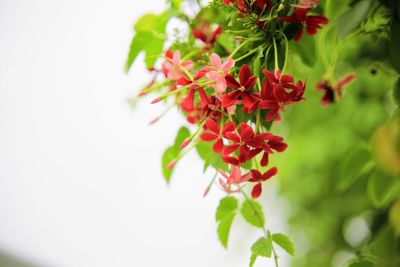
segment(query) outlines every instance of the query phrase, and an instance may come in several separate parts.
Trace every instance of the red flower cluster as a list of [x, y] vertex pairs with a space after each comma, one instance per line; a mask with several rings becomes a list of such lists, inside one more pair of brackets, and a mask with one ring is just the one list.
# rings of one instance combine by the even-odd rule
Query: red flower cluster
[[[205, 142], [214, 142], [213, 148], [214, 152], [222, 154], [222, 159], [225, 163], [230, 164], [235, 168], [237, 168], [256, 157], [258, 154], [262, 153], [262, 157], [260, 162], [261, 166], [267, 166], [269, 162], [269, 155], [275, 152], [282, 152], [287, 148], [287, 144], [284, 142], [282, 137], [276, 136], [271, 133], [255, 133], [253, 129], [249, 124], [242, 122], [238, 128], [234, 122], [229, 122], [222, 127], [218, 126], [217, 122], [211, 119], [206, 119], [205, 125], [205, 129], [200, 136], [201, 140]], [[254, 190], [253, 197], [258, 197], [261, 193], [261, 182], [265, 181], [277, 173], [277, 168], [273, 168], [274, 172], [272, 174], [268, 172], [268, 176], [258, 176], [258, 171], [253, 169], [246, 177], [249, 179], [230, 179], [222, 185], [228, 193], [231, 189], [227, 190], [225, 186], [233, 184], [237, 186], [241, 183], [246, 182], [257, 182], [256, 186]]]
[[[273, 72], [266, 69], [256, 69], [257, 73], [262, 71], [262, 77], [254, 76], [248, 64], [241, 64], [239, 70], [235, 67], [234, 52], [223, 61], [214, 51], [214, 45], [222, 31], [221, 26], [211, 27], [209, 23], [203, 21], [192, 29], [192, 35], [203, 43], [193, 60], [185, 60], [191, 53], [182, 58], [179, 51], [167, 50], [162, 65], [162, 72], [165, 76], [169, 91], [152, 101], [153, 104], [173, 95], [176, 96], [174, 104], [180, 107], [189, 122], [195, 124], [199, 124], [199, 128], [188, 138], [183, 141], [179, 148], [184, 149], [183, 155], [190, 149], [185, 148], [192, 143], [194, 148], [198, 142], [212, 142], [212, 149], [230, 169], [229, 175], [219, 170], [223, 178], [219, 180], [222, 187], [228, 194], [240, 191], [243, 184], [249, 184], [253, 185], [252, 194], [253, 199], [259, 197], [262, 192], [262, 183], [268, 180], [277, 174], [278, 170], [275, 166], [261, 173], [258, 166], [265, 167], [269, 165], [270, 155], [285, 151], [288, 147], [283, 138], [270, 132], [268, 126], [270, 122], [278, 122], [286, 106], [303, 101], [306, 83], [302, 81], [295, 81], [291, 75], [285, 74], [277, 69]], [[300, 40], [305, 27], [308, 34], [315, 35], [320, 26], [329, 22], [325, 17], [308, 15], [310, 8], [318, 5], [318, 0], [305, 0], [299, 2], [291, 16], [274, 17], [275, 23], [283, 25], [285, 22], [302, 26], [294, 40]], [[282, 10], [281, 4], [273, 6], [271, 0], [223, 0], [223, 3], [237, 12], [239, 17], [251, 15], [255, 22], [260, 28], [264, 27], [266, 22], [264, 14], [273, 10], [275, 15]], [[353, 78], [346, 78], [338, 83], [336, 87], [329, 87], [327, 83], [319, 83], [318, 88], [326, 91], [325, 101], [333, 101], [333, 95], [341, 95], [342, 87]], [[167, 166], [172, 169], [181, 156], [177, 157]], [[278, 51], [275, 52], [275, 66], [278, 66]], [[242, 175], [241, 169], [246, 169], [249, 171]], [[276, 39], [272, 40], [276, 50]], [[243, 55], [248, 56], [255, 52], [251, 52]], [[152, 86], [145, 90], [151, 91]]]

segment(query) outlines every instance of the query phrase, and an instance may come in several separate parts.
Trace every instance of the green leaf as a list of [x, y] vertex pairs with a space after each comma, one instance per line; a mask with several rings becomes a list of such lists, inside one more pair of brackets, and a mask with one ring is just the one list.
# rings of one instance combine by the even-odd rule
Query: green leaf
[[292, 48], [294, 53], [298, 54], [302, 60], [305, 64], [311, 67], [313, 67], [317, 61], [315, 45], [315, 38], [312, 37], [308, 35], [304, 34], [302, 38], [297, 42], [292, 42], [291, 44], [291, 48]]
[[219, 154], [215, 153], [212, 149], [212, 143], [210, 142], [200, 142], [196, 145], [196, 149], [199, 155], [204, 161], [205, 165], [204, 166], [204, 171], [210, 166], [214, 167], [216, 169], [221, 169], [224, 171], [228, 172], [229, 170], [227, 164], [222, 161], [222, 159], [221, 154]]
[[149, 13], [144, 15], [140, 18], [137, 21], [134, 26], [134, 28], [136, 32], [143, 31], [152, 31], [157, 23], [159, 16], [154, 14]]
[[256, 260], [258, 256], [254, 254], [252, 254], [250, 258], [249, 267], [253, 267]]
[[354, 30], [359, 27], [362, 22], [366, 17], [368, 14], [369, 10], [371, 6], [371, 0], [363, 0], [358, 2], [352, 6], [344, 13], [340, 16], [339, 16], [337, 20], [336, 27], [339, 37], [343, 38], [345, 37]]
[[147, 67], [152, 67], [156, 61], [158, 56], [161, 54], [165, 40], [165, 30], [169, 17], [169, 12], [165, 12], [159, 15], [151, 14], [147, 14], [141, 17], [136, 23], [134, 27], [136, 33], [133, 38], [131, 42], [130, 48], [126, 62], [125, 67], [126, 73], [130, 68], [137, 57], [142, 51], [145, 52], [145, 60]]
[[362, 174], [365, 169], [366, 169], [371, 157], [370, 153], [366, 147], [360, 146], [349, 152], [344, 158], [343, 162], [340, 167], [339, 171], [339, 175], [337, 183], [337, 189], [340, 191], [344, 191], [348, 189]]
[[181, 149], [179, 148], [180, 146], [183, 142], [186, 139], [190, 136], [190, 132], [188, 128], [184, 127], [181, 127], [178, 132], [174, 142], [174, 146], [177, 153], [179, 154], [179, 153]]
[[270, 234], [268, 238], [262, 237], [259, 239], [252, 245], [251, 250], [254, 255], [263, 257], [270, 258], [272, 254], [272, 240]]
[[167, 167], [170, 162], [175, 159], [177, 155], [176, 154], [174, 147], [170, 147], [166, 149], [162, 157], [162, 172], [165, 179], [168, 184], [169, 184], [173, 169], [168, 169]]
[[162, 172], [165, 179], [168, 184], [170, 181], [171, 176], [173, 172], [173, 169], [170, 170], [167, 168], [171, 161], [177, 158], [180, 152], [181, 151], [179, 147], [183, 141], [184, 140], [190, 136], [190, 131], [185, 127], [181, 127], [178, 132], [173, 145], [167, 148], [163, 154], [162, 159]]
[[233, 220], [236, 214], [233, 212], [226, 216], [219, 222], [217, 230], [218, 236], [221, 243], [225, 248], [227, 248], [228, 240], [231, 227]]
[[230, 215], [235, 212], [238, 206], [238, 202], [236, 198], [232, 197], [226, 197], [222, 199], [221, 200], [218, 207], [217, 206], [216, 217], [216, 221], [220, 221], [224, 219], [225, 217]]
[[382, 206], [385, 201], [388, 194], [394, 183], [394, 179], [390, 176], [383, 172], [379, 170], [377, 170], [371, 175], [369, 179], [367, 188], [368, 194], [371, 200], [376, 207], [378, 207]]
[[281, 233], [277, 233], [272, 235], [272, 240], [277, 244], [289, 254], [293, 256], [294, 254], [294, 246], [292, 242], [289, 237]]
[[257, 227], [261, 228], [265, 225], [265, 221], [264, 216], [261, 205], [255, 201], [251, 200], [245, 200], [243, 204], [241, 209], [241, 213], [246, 221], [250, 224]]
[[391, 29], [389, 45], [389, 54], [393, 65], [400, 73], [400, 55], [399, 51], [400, 39], [400, 19], [395, 19], [392, 24]]

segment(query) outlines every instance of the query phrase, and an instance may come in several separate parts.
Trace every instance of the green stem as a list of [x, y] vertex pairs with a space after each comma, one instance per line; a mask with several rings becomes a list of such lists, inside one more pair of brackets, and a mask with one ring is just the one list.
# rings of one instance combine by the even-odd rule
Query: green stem
[[273, 38], [274, 51], [275, 65], [275, 70], [278, 70], [279, 69], [278, 56], [277, 46], [276, 41], [274, 36]]
[[[250, 199], [246, 193], [243, 189], [244, 188], [239, 187], [239, 189], [241, 193], [244, 197], [250, 204], [250, 205], [260, 224], [261, 226], [262, 224], [262, 220], [259, 213], [258, 213], [256, 208], [255, 208], [250, 200]], [[278, 259], [278, 255], [272, 243], [272, 251], [274, 259], [275, 265], [275, 267], [279, 267]], [[266, 238], [270, 237], [271, 239], [272, 237], [272, 236], [269, 230], [266, 229], [264, 225], [263, 225], [262, 229]]]
[[285, 41], [285, 57], [284, 64], [282, 70], [282, 74], [284, 74], [286, 69], [288, 59], [289, 55], [289, 42], [286, 36], [283, 32], [279, 31], [276, 32], [278, 32], [282, 35]]
[[252, 41], [260, 40], [262, 38], [252, 38], [248, 39], [242, 43], [230, 54], [228, 58], [233, 58], [234, 55], [243, 47], [247, 44]]
[[237, 62], [244, 59], [254, 53], [258, 51], [259, 49], [259, 47], [256, 48], [252, 50], [246, 54], [234, 60]]

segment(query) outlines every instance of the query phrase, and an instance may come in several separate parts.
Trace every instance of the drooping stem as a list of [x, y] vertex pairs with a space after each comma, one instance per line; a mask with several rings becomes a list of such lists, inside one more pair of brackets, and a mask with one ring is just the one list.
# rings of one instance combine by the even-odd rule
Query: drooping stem
[[[261, 226], [263, 221], [260, 216], [260, 215], [257, 210], [253, 205], [245, 191], [244, 192], [243, 188], [239, 187], [239, 189], [241, 193], [248, 202], [249, 200], [249, 203], [256, 217], [259, 222]], [[275, 267], [279, 267], [278, 256], [273, 244], [272, 244], [271, 248], [274, 259], [275, 265]], [[272, 238], [270, 231], [267, 229], [266, 228], [264, 224], [262, 227], [262, 230], [266, 238]]]

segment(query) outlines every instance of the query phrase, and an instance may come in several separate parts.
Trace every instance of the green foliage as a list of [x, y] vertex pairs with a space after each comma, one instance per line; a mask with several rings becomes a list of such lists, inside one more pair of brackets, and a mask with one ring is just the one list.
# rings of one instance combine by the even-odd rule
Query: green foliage
[[281, 233], [275, 233], [277, 234], [273, 234], [272, 237], [273, 242], [277, 244], [289, 254], [293, 256], [294, 256], [294, 252], [295, 252], [293, 243], [292, 242], [289, 237]]
[[367, 164], [371, 159], [370, 152], [365, 146], [360, 146], [353, 149], [349, 152], [347, 156], [343, 159], [343, 163], [341, 165], [341, 170], [338, 177], [337, 186], [340, 191], [347, 190], [362, 174], [366, 170]]
[[134, 26], [136, 32], [131, 42], [130, 48], [126, 62], [125, 67], [125, 71], [129, 71], [129, 70], [136, 58], [141, 51], [145, 52], [145, 60], [147, 67], [152, 67], [156, 61], [158, 56], [161, 54], [165, 40], [165, 29], [167, 22], [169, 18], [169, 12], [167, 11], [159, 15], [151, 14], [147, 14], [141, 17]]
[[227, 249], [229, 234], [233, 220], [236, 214], [236, 210], [238, 206], [238, 202], [236, 198], [232, 197], [226, 197], [221, 200], [216, 212], [216, 220], [219, 224], [218, 225], [217, 231], [219, 239], [222, 245]]
[[359, 27], [363, 20], [365, 20], [366, 16], [367, 16], [371, 6], [371, 0], [363, 0], [359, 1], [351, 7], [337, 19], [336, 28], [339, 35], [342, 38], [346, 37], [347, 35]]
[[268, 235], [268, 238], [264, 237], [259, 238], [252, 246], [251, 249], [253, 255], [258, 256], [269, 258], [271, 257], [272, 251], [272, 239], [270, 235]]
[[300, 41], [291, 43], [291, 47], [293, 50], [293, 52], [301, 57], [304, 64], [308, 65], [309, 67], [313, 67], [317, 61], [316, 59], [317, 55], [316, 56], [315, 38], [312, 37], [307, 35], [304, 35]]
[[249, 267], [253, 267], [255, 262], [257, 258], [257, 255], [253, 254], [251, 254], [249, 265]]
[[376, 207], [380, 207], [385, 201], [386, 197], [388, 196], [389, 192], [393, 185], [394, 180], [392, 177], [381, 171], [378, 170], [373, 173], [369, 179], [368, 184], [368, 194], [371, 200]]
[[196, 149], [199, 155], [204, 161], [204, 172], [211, 166], [215, 168], [215, 169], [219, 169], [223, 170], [227, 172], [229, 170], [227, 164], [226, 164], [222, 161], [222, 157], [220, 154], [216, 154], [212, 149], [212, 143], [200, 142], [196, 145]]
[[245, 200], [242, 205], [241, 209], [241, 213], [245, 220], [250, 224], [257, 227], [262, 228], [263, 228], [265, 224], [265, 220], [261, 205], [255, 201], [253, 200]]
[[182, 150], [179, 147], [184, 140], [190, 136], [190, 134], [189, 130], [185, 127], [181, 127], [177, 134], [174, 144], [166, 149], [162, 157], [162, 172], [165, 179], [167, 183], [169, 183], [172, 175], [173, 169], [169, 169], [167, 168], [171, 161], [176, 159]]
[[216, 212], [216, 220], [217, 222], [223, 220], [226, 216], [231, 214], [235, 212], [238, 206], [238, 202], [236, 198], [232, 197], [224, 197], [220, 202]]
[[399, 51], [400, 37], [400, 18], [398, 18], [393, 21], [391, 29], [389, 45], [389, 52], [392, 64], [397, 70], [400, 74], [400, 55]]

